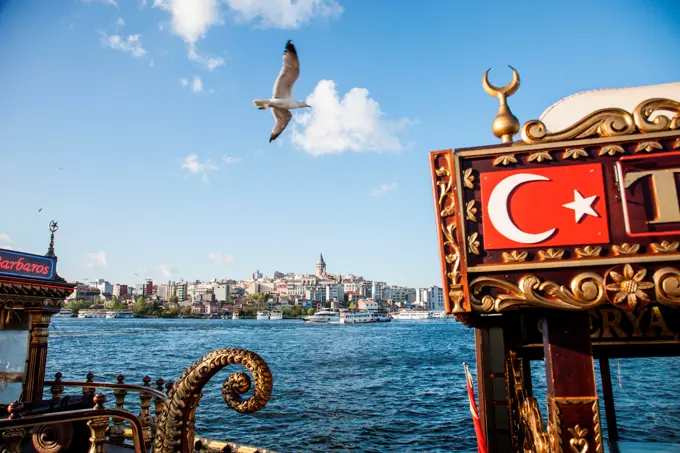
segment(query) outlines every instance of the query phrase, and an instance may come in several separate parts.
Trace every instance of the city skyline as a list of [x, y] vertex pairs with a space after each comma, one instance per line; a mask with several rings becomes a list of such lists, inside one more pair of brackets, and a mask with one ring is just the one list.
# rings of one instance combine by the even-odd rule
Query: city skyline
[[[6, 190], [1, 191], [0, 247], [41, 254], [47, 249], [49, 220], [60, 222], [55, 245], [60, 275], [71, 281], [105, 275], [113, 281], [130, 282], [143, 273], [155, 280], [244, 279], [256, 269], [271, 275], [275, 270], [292, 269], [314, 273], [314, 260], [321, 251], [329, 262], [328, 273], [351, 273], [415, 288], [442, 285], [428, 155], [433, 150], [498, 144], [490, 130], [499, 102], [482, 91], [481, 77], [489, 67], [491, 83], [502, 85], [511, 79], [508, 63], [518, 70], [523, 84], [509, 102], [520, 122], [538, 118], [552, 103], [580, 91], [674, 82], [680, 72], [680, 62], [666, 53], [680, 44], [680, 4], [667, 0], [647, 4], [630, 0], [549, 4], [533, 0], [514, 10], [497, 0], [491, 4], [436, 1], [423, 8], [420, 3], [350, 2], [346, 0], [301, 0], [295, 3], [258, 0], [83, 0], [56, 2], [2, 1], [0, 39], [9, 44], [0, 48], [0, 97], [3, 101], [0, 163]], [[285, 132], [270, 145], [272, 116], [253, 107], [251, 99], [266, 96], [280, 67], [283, 47], [290, 38], [296, 46], [302, 70], [292, 94], [313, 108], [296, 114]], [[642, 23], [652, 23], [643, 39], [633, 32]], [[612, 44], [600, 48], [603, 28]]]

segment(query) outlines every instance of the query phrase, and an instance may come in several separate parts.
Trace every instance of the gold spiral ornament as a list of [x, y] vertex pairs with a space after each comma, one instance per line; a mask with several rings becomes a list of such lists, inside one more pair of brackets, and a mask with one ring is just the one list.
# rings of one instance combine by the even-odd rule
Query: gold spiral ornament
[[508, 143], [512, 141], [512, 137], [520, 130], [520, 124], [518, 120], [512, 113], [507, 103], [507, 98], [513, 95], [519, 89], [520, 83], [520, 78], [518, 72], [511, 66], [509, 66], [512, 71], [513, 77], [510, 83], [501, 87], [495, 86], [490, 83], [488, 76], [490, 69], [485, 72], [482, 81], [482, 85], [485, 92], [491, 96], [499, 99], [500, 103], [498, 113], [492, 124], [492, 131], [495, 136], [501, 139], [503, 143]]

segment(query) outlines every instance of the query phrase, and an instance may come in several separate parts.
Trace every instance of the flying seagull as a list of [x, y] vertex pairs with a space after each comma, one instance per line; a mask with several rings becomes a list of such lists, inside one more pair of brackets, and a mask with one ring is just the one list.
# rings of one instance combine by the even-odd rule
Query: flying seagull
[[37, 211], [40, 212], [41, 212], [43, 208], [41, 208]]
[[304, 102], [297, 101], [292, 98], [292, 88], [299, 75], [299, 61], [295, 47], [289, 39], [286, 44], [283, 56], [282, 67], [273, 87], [273, 95], [271, 99], [267, 100], [257, 99], [253, 101], [254, 105], [260, 110], [264, 110], [269, 107], [275, 120], [275, 124], [270, 137], [270, 143], [276, 139], [283, 131], [287, 126], [292, 117], [290, 110], [300, 108], [312, 108]]

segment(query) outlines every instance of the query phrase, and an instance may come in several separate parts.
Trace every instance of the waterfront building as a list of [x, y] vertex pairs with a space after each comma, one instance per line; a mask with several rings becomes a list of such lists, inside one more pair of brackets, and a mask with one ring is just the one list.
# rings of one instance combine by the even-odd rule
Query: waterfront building
[[305, 290], [305, 296], [307, 300], [311, 300], [313, 301], [325, 303], [327, 299], [326, 298], [326, 292], [324, 288], [319, 286], [313, 286]]
[[180, 302], [185, 301], [187, 298], [188, 293], [187, 282], [181, 281], [175, 284], [175, 294], [174, 294]]
[[377, 282], [373, 281], [371, 285], [371, 297], [376, 300], [381, 299], [383, 298], [382, 289], [383, 289], [383, 285], [381, 282]]
[[110, 297], [113, 293], [113, 287], [110, 282], [107, 281], [103, 279], [97, 279], [92, 286], [94, 286], [100, 290], [100, 294], [103, 296], [108, 296]]
[[443, 289], [437, 286], [433, 286], [427, 289], [427, 308], [429, 311], [442, 312], [445, 310]]
[[252, 280], [256, 281], [261, 279], [263, 278], [263, 274], [258, 270], [256, 270], [252, 275]]
[[68, 301], [77, 300], [81, 300], [94, 303], [99, 302], [101, 294], [100, 290], [98, 288], [83, 284], [77, 284], [75, 290], [65, 299]]
[[330, 301], [331, 300], [335, 300], [339, 302], [344, 302], [344, 288], [343, 284], [331, 284], [326, 286], [325, 285], [326, 295], [326, 300]]
[[357, 306], [358, 310], [374, 312], [379, 311], [380, 307], [378, 303], [373, 299], [359, 299]]
[[226, 283], [215, 283], [213, 291], [214, 291], [214, 296], [216, 301], [223, 302], [227, 301], [230, 294], [230, 286]]
[[127, 298], [128, 294], [128, 286], [123, 284], [114, 284], [113, 287], [112, 295], [119, 299], [120, 300]]

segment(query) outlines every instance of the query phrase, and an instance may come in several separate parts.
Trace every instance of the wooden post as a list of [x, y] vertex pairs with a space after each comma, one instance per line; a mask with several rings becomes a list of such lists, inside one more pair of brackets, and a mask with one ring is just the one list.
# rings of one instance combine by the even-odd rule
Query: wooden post
[[603, 453], [601, 429], [588, 316], [587, 312], [575, 312], [553, 311], [545, 314], [543, 318], [543, 339], [546, 371], [547, 397], [549, 412], [549, 418], [555, 437], [555, 441], [566, 451], [570, 448], [589, 453]]
[[30, 335], [28, 348], [28, 354], [26, 368], [26, 382], [22, 402], [30, 402], [42, 400], [47, 356], [48, 340], [48, 331], [50, 319], [54, 312], [39, 308], [27, 310], [30, 315]]
[[600, 372], [602, 383], [604, 401], [607, 424], [608, 440], [611, 441], [619, 441], [619, 436], [616, 415], [614, 402], [609, 360], [606, 356], [599, 359], [600, 363]]

